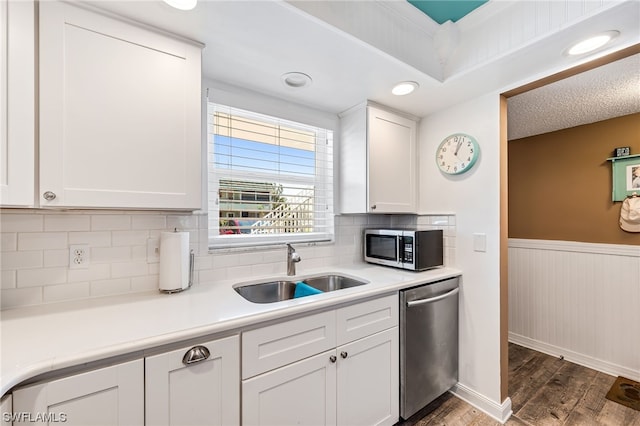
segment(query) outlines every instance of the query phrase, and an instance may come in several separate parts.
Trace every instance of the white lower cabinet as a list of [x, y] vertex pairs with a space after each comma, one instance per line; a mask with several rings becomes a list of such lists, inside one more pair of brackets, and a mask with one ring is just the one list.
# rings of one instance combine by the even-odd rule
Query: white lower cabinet
[[146, 425], [238, 425], [240, 421], [240, 375], [239, 342], [238, 336], [229, 337], [179, 349], [145, 358], [145, 389]]
[[82, 426], [97, 425], [144, 425], [144, 389], [143, 385], [144, 371], [143, 359], [132, 361], [26, 387], [13, 391], [13, 413], [29, 416], [22, 420], [34, 425], [59, 423]]
[[399, 341], [398, 326], [356, 341], [338, 348], [337, 377], [337, 425], [393, 425], [398, 421], [399, 411]]
[[[247, 425], [349, 425], [394, 425], [399, 417], [399, 350], [397, 294], [362, 303], [257, 329], [243, 334], [242, 424]], [[293, 363], [290, 359], [291, 351], [308, 348], [314, 333], [323, 346], [333, 344], [330, 350], [302, 356]], [[278, 368], [255, 370], [253, 358], [243, 355], [265, 353]], [[278, 365], [273, 357], [280, 351], [289, 361]], [[251, 378], [244, 374], [246, 364], [252, 364], [248, 369], [254, 374]], [[301, 340], [299, 336], [308, 336]]]
[[277, 426], [296, 425], [336, 425], [336, 363], [330, 361], [330, 357], [335, 357], [335, 350], [322, 353], [266, 373], [243, 382], [243, 425], [272, 425]]
[[2, 418], [0, 421], [0, 426], [12, 426], [12, 419], [11, 415], [13, 411], [12, 408], [12, 395], [8, 394], [0, 399], [0, 413], [2, 413]]

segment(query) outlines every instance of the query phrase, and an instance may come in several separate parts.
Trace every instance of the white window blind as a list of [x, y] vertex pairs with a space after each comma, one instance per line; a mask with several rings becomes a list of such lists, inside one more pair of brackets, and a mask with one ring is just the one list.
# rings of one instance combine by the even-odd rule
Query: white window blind
[[333, 238], [333, 135], [332, 131], [226, 106], [210, 103], [208, 109], [209, 152], [208, 156], [209, 242], [211, 247], [221, 247], [279, 243], [284, 242], [329, 240]]

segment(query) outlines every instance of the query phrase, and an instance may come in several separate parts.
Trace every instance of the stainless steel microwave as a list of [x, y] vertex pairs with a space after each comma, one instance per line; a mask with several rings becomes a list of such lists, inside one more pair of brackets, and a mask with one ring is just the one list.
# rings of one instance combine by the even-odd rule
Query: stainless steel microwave
[[366, 262], [415, 271], [420, 271], [441, 266], [443, 265], [443, 230], [372, 229], [366, 229], [364, 235], [364, 258]]

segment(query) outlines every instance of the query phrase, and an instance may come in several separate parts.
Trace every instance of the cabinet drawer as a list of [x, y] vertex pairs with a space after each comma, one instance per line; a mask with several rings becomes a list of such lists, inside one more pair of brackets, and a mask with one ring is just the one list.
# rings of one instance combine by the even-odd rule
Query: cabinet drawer
[[242, 378], [245, 379], [336, 347], [336, 323], [335, 310], [321, 313], [280, 323], [243, 333], [242, 338]]
[[398, 298], [397, 294], [388, 296], [346, 307], [337, 310], [337, 344], [341, 345], [371, 335], [378, 332], [398, 325], [399, 318], [398, 307]]

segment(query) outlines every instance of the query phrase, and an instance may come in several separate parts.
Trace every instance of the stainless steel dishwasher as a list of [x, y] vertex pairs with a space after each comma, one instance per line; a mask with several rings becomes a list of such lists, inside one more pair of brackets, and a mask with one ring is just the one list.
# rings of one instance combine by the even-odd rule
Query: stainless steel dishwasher
[[400, 292], [400, 414], [403, 419], [407, 419], [448, 390], [458, 381], [458, 301], [459, 281], [457, 277], [406, 289]]

